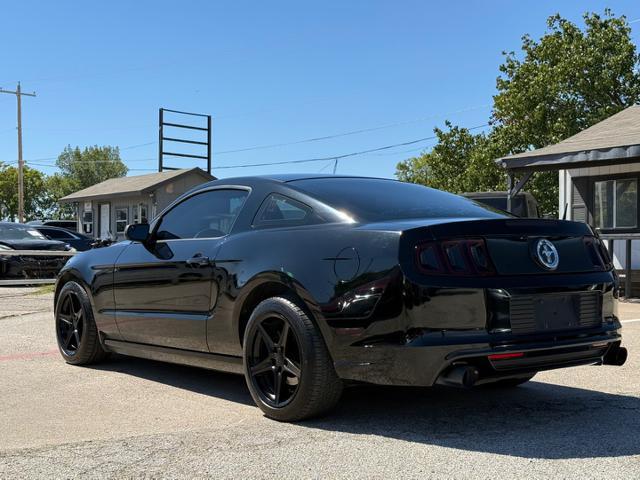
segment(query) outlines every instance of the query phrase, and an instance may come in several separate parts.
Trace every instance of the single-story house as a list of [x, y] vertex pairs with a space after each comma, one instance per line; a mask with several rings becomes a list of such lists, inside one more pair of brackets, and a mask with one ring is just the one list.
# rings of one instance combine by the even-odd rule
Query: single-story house
[[75, 206], [78, 220], [78, 230], [96, 238], [113, 238], [117, 240], [124, 239], [124, 232], [127, 225], [133, 223], [145, 223], [152, 219], [183, 193], [198, 185], [216, 178], [199, 168], [166, 171], [149, 174], [109, 179], [61, 198], [59, 203], [70, 203]]
[[563, 141], [543, 148], [505, 157], [496, 161], [507, 170], [513, 195], [523, 187], [530, 175], [536, 171], [559, 171], [559, 218], [586, 222], [596, 228], [607, 241], [613, 253], [616, 269], [640, 270], [640, 198], [637, 193], [640, 179], [640, 104], [627, 108]]

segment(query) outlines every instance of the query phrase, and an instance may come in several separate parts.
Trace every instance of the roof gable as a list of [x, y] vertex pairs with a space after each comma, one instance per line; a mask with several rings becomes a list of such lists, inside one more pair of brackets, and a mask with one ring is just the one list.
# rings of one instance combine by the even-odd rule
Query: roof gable
[[115, 178], [109, 179], [66, 196], [58, 200], [62, 203], [108, 197], [117, 196], [134, 195], [147, 193], [159, 187], [184, 175], [193, 174], [199, 175], [203, 178], [203, 182], [214, 180], [216, 178], [201, 169], [196, 167], [191, 169], [183, 169], [160, 172], [149, 174]]
[[504, 168], [520, 168], [569, 163], [602, 162], [617, 160], [622, 161], [640, 156], [640, 105], [635, 105], [625, 109], [578, 133], [558, 143], [534, 150], [508, 156], [497, 160]]

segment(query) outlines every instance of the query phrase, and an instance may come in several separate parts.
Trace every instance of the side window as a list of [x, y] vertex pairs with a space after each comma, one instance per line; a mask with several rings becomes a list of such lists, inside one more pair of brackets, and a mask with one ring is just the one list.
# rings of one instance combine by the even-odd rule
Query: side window
[[41, 228], [37, 230], [41, 231], [39, 232], [51, 239], [53, 239], [57, 238], [55, 234], [56, 233], [49, 229], [47, 229]]
[[125, 230], [128, 223], [128, 208], [124, 207], [120, 208], [116, 208], [115, 212], [116, 214], [116, 233], [120, 234], [124, 233]]
[[312, 219], [312, 209], [302, 203], [287, 197], [277, 194], [271, 194], [263, 203], [258, 212], [254, 225], [259, 226], [275, 225], [300, 224], [311, 223]]
[[53, 239], [70, 239], [74, 238], [72, 235], [66, 232], [52, 229], [40, 229], [41, 233], [43, 233], [47, 236]]
[[246, 190], [222, 189], [202, 192], [191, 197], [180, 203], [167, 212], [159, 221], [156, 233], [158, 239], [214, 238], [223, 236], [229, 233], [248, 195]]

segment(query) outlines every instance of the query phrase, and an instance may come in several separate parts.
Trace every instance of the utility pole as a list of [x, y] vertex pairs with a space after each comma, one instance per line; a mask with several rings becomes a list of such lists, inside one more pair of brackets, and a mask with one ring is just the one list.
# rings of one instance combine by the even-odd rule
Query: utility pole
[[19, 81], [15, 91], [11, 91], [0, 88], [0, 93], [15, 94], [17, 99], [17, 121], [18, 143], [18, 221], [22, 224], [24, 221], [24, 163], [22, 153], [22, 129], [21, 106], [21, 96], [28, 96], [35, 97], [37, 93], [22, 93], [20, 83]]

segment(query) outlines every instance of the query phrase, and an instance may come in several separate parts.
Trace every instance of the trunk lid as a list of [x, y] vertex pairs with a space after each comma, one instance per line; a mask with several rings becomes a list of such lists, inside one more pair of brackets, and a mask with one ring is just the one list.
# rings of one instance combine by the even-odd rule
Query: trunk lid
[[507, 218], [503, 219], [462, 220], [437, 222], [428, 222], [423, 226], [405, 230], [402, 236], [401, 257], [410, 252], [411, 259], [405, 258], [418, 266], [424, 261], [418, 257], [423, 244], [435, 245], [441, 262], [447, 271], [446, 265], [456, 260], [451, 257], [449, 246], [453, 242], [464, 241], [460, 254], [470, 265], [468, 276], [480, 270], [473, 268], [474, 253], [467, 250], [470, 240], [479, 240], [483, 242], [493, 267], [492, 272], [484, 274], [501, 275], [553, 274], [605, 271], [611, 269], [611, 261], [603, 244], [590, 227], [584, 223], [558, 220], [538, 219], [520, 219]]

